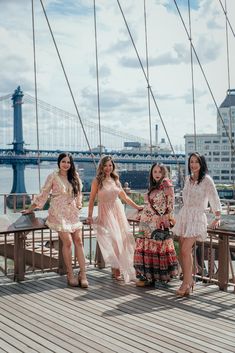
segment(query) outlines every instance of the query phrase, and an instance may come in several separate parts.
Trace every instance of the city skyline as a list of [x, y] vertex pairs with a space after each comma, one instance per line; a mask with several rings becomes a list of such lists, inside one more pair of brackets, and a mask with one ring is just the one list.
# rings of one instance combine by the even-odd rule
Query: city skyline
[[[99, 63], [101, 124], [125, 132], [148, 139], [149, 133], [147, 91], [147, 83], [141, 70], [117, 2], [101, 0], [96, 5], [98, 56]], [[193, 133], [193, 121], [191, 91], [191, 75], [189, 42], [173, 2], [165, 0], [153, 1], [146, 1], [146, 18], [147, 22], [150, 84], [172, 144], [184, 145], [184, 134]], [[97, 106], [93, 1], [50, 1], [43, 2], [82, 118], [98, 123]], [[16, 1], [1, 2], [0, 29], [2, 46], [0, 62], [4, 69], [0, 86], [1, 96], [12, 92], [19, 83], [25, 92], [34, 95], [33, 50], [32, 43], [31, 2], [25, 0], [20, 3]], [[219, 2], [212, 0], [191, 1], [192, 40], [218, 106], [224, 100], [228, 86], [226, 60], [225, 17]], [[35, 29], [37, 68], [38, 98], [74, 114], [75, 110], [67, 88], [39, 1], [35, 6]], [[196, 121], [197, 132], [213, 133], [216, 129], [216, 110], [197, 64], [194, 64]], [[120, 2], [144, 66], [145, 60], [144, 1], [136, 1]], [[159, 124], [159, 139], [166, 137], [156, 109], [151, 102], [152, 122], [152, 137], [154, 142], [154, 125]], [[233, 28], [235, 27], [235, 2], [230, 0], [227, 4], [228, 17]], [[176, 1], [188, 28], [188, 22], [186, 1]], [[229, 28], [230, 62], [234, 54], [234, 39]], [[230, 86], [234, 88], [235, 69], [230, 64]], [[25, 22], [21, 20], [26, 13]]]

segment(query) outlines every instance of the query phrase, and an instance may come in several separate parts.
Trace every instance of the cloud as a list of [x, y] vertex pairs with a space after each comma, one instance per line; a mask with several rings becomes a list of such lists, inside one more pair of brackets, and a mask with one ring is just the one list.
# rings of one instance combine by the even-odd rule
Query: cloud
[[[99, 77], [102, 78], [106, 78], [110, 76], [111, 75], [111, 71], [109, 67], [104, 65], [100, 66], [99, 67]], [[89, 70], [90, 73], [93, 78], [96, 78], [97, 75], [96, 68], [95, 66], [91, 66]]]
[[[117, 3], [105, 0], [98, 0], [96, 6], [101, 114], [102, 122], [107, 128], [113, 125], [125, 132], [131, 132], [142, 138], [149, 139], [148, 117], [147, 85]], [[173, 142], [184, 143], [183, 134], [192, 132], [193, 126], [191, 121], [192, 111], [190, 55], [190, 48], [188, 39], [172, 0], [146, 1], [150, 83], [163, 118]], [[82, 118], [87, 121], [97, 122], [97, 107], [93, 3], [86, 0], [45, 0], [44, 3], [69, 81]], [[2, 96], [13, 91], [19, 84], [26, 93], [34, 95], [34, 74], [32, 36], [31, 3], [25, 0], [23, 7], [21, 1], [1, 1], [0, 27], [1, 47], [0, 57], [1, 73], [0, 91]], [[192, 39], [209, 83], [219, 105], [226, 95], [227, 83], [225, 26], [225, 18], [219, 3], [211, 0], [191, 1]], [[48, 103], [75, 114], [75, 109], [39, 2], [35, 2], [35, 24], [37, 71], [38, 98]], [[141, 59], [145, 68], [145, 34], [143, 4], [142, 0], [120, 1]], [[203, 131], [206, 118], [209, 126], [216, 126], [216, 118], [212, 100], [203, 76], [194, 57], [195, 91], [197, 106], [197, 124]], [[47, 118], [51, 131], [56, 125], [56, 113], [49, 113], [41, 109], [39, 118], [43, 125]], [[227, 0], [228, 15], [231, 23], [235, 23], [235, 0]], [[188, 29], [187, 1], [177, 1]], [[160, 119], [151, 98], [152, 126]], [[30, 109], [32, 114], [34, 106], [28, 107], [25, 101], [24, 110], [30, 127]], [[235, 87], [235, 69], [231, 64], [231, 87]], [[163, 128], [159, 122], [159, 137], [166, 137]], [[230, 45], [231, 59], [235, 55], [234, 46]], [[60, 114], [58, 119], [62, 122], [63, 118]], [[79, 129], [79, 124], [73, 126]]]

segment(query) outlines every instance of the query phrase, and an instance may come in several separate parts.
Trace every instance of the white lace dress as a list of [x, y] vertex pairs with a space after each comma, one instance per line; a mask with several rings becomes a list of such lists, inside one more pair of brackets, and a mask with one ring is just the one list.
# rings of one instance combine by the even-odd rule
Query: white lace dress
[[203, 180], [199, 183], [192, 183], [189, 177], [187, 177], [183, 191], [183, 206], [176, 217], [176, 223], [172, 230], [176, 235], [184, 237], [195, 237], [199, 240], [204, 241], [207, 236], [207, 218], [205, 212], [209, 202], [213, 212], [220, 211], [221, 213], [221, 206], [218, 194], [214, 183], [212, 179], [209, 175], [206, 175]]

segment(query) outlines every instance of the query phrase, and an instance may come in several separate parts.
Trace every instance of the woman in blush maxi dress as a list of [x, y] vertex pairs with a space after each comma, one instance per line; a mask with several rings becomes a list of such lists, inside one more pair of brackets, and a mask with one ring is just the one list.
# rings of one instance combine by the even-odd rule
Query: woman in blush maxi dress
[[[93, 222], [94, 227], [99, 245], [106, 265], [110, 265], [114, 269], [116, 269], [115, 278], [120, 280], [120, 273], [122, 274], [125, 282], [135, 280], [135, 271], [133, 265], [133, 260], [135, 245], [134, 237], [131, 232], [130, 227], [125, 214], [124, 207], [119, 197], [120, 197], [128, 204], [138, 210], [142, 210], [142, 207], [134, 203], [126, 194], [122, 188], [116, 173], [115, 170], [115, 164], [110, 156], [106, 156], [101, 159], [97, 173], [97, 177], [93, 180], [89, 204], [88, 223], [91, 223], [95, 197], [98, 196], [98, 216]], [[102, 186], [99, 186], [99, 180], [102, 180]], [[102, 179], [98, 179], [100, 175]]]

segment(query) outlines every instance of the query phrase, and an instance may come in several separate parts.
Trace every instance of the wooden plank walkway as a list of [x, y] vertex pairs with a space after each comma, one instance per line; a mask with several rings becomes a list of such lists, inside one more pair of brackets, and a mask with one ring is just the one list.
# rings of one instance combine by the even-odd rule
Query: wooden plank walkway
[[55, 274], [46, 274], [29, 279], [21, 283], [1, 283], [0, 288], [0, 352], [19, 353], [17, 352], [30, 353], [36, 352], [45, 353], [53, 352], [58, 353], [95, 353], [99, 352], [106, 353], [118, 352], [123, 353], [157, 352], [162, 353], [198, 353], [202, 352], [211, 353], [224, 353], [235, 352], [235, 294], [219, 291], [216, 286], [210, 286], [203, 284], [197, 284], [195, 292], [188, 298], [177, 298], [174, 294], [176, 287], [180, 284], [174, 280], [168, 289], [150, 288], [136, 288], [134, 284], [126, 285], [112, 280], [108, 269], [101, 270], [90, 268], [88, 272], [90, 287], [86, 290], [79, 288], [67, 288], [66, 279]]

